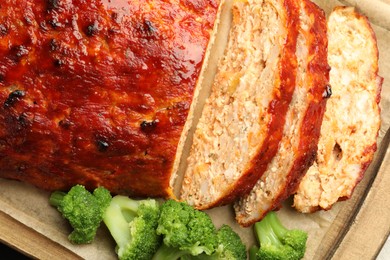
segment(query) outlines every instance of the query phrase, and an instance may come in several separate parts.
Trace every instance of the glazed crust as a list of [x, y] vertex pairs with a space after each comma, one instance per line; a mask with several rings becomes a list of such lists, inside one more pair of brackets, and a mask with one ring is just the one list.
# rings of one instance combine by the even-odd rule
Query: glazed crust
[[282, 139], [277, 153], [269, 165], [266, 171], [249, 194], [239, 199], [234, 205], [237, 222], [243, 226], [250, 226], [264, 217], [268, 212], [280, 208], [282, 202], [294, 192], [302, 177], [313, 162], [315, 158], [322, 120], [326, 105], [329, 76], [329, 67], [327, 61], [326, 17], [323, 11], [309, 0], [300, 0], [300, 23], [297, 50], [298, 67], [297, 74], [297, 85], [289, 109]]
[[24, 181], [46, 190], [65, 190], [77, 183], [93, 188], [101, 185], [113, 192], [138, 196], [171, 196], [169, 182], [178, 144], [183, 127], [186, 121], [205, 52], [218, 8], [218, 0], [186, 0], [96, 1], [9, 1], [0, 4], [0, 118], [0, 177]]

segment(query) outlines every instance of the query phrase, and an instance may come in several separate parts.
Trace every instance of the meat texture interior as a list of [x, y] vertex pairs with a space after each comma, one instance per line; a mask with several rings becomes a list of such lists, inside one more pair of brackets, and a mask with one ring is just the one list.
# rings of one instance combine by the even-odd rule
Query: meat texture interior
[[317, 157], [315, 162], [303, 179], [294, 198], [294, 207], [301, 212], [311, 212], [321, 209], [330, 209], [335, 202], [349, 198], [373, 159], [374, 154], [377, 148], [377, 139], [380, 126], [380, 107], [379, 107], [382, 79], [378, 74], [378, 49], [375, 35], [367, 18], [358, 13], [351, 7], [338, 7], [331, 14], [328, 21], [328, 39], [329, 43], [328, 58], [331, 67], [330, 76], [330, 83], [332, 87], [332, 96], [327, 103], [327, 107], [322, 126]]

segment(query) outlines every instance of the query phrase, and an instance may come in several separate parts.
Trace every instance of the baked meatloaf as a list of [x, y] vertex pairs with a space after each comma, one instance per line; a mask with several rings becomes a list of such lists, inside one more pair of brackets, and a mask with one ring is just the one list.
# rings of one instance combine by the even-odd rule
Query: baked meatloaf
[[294, 192], [301, 179], [307, 170], [312, 164], [316, 155], [317, 147], [323, 115], [325, 110], [326, 101], [330, 93], [328, 82], [329, 78], [329, 67], [327, 61], [327, 53], [326, 18], [323, 11], [309, 0], [300, 0], [300, 22], [296, 53], [298, 64], [296, 86], [287, 114], [283, 132], [283, 136], [277, 153], [270, 163], [267, 169], [250, 193], [237, 201], [234, 206], [237, 221], [243, 226], [249, 226], [260, 220], [270, 211], [279, 208], [282, 202]]
[[294, 207], [301, 212], [312, 212], [319, 209], [329, 209], [336, 201], [349, 198], [372, 160], [377, 147], [376, 141], [380, 125], [380, 110], [379, 106], [382, 78], [378, 76], [378, 50], [375, 36], [367, 18], [359, 14], [351, 7], [338, 7], [330, 15], [328, 22], [328, 62], [331, 67], [330, 76], [330, 83], [332, 87], [332, 97], [328, 100], [321, 131], [321, 136], [319, 141], [317, 158], [301, 182], [294, 198]]
[[229, 203], [238, 197], [250, 191], [265, 170], [268, 163], [276, 153], [282, 135], [286, 113], [294, 91], [297, 65], [295, 53], [298, 30], [299, 8], [295, 0], [248, 0], [233, 2], [233, 20], [229, 38], [224, 56], [220, 63], [211, 94], [207, 101], [196, 129], [187, 167], [182, 186], [180, 198], [199, 209], [205, 209]]
[[218, 0], [151, 0], [129, 1], [121, 0], [109, 1], [87, 0], [81, 1], [29, 0], [12, 0], [0, 2], [0, 177], [24, 181], [47, 190], [67, 189], [77, 183], [92, 188], [101, 185], [116, 193], [144, 196], [170, 196], [172, 192], [169, 184], [178, 149], [190, 108], [218, 8]]

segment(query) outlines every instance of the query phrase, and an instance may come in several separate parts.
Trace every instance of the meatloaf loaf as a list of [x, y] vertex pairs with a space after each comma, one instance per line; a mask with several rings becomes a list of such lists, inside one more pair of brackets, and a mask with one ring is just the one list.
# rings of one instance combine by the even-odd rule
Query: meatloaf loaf
[[237, 221], [243, 226], [248, 226], [262, 219], [268, 212], [279, 208], [282, 202], [294, 192], [301, 179], [315, 159], [322, 120], [329, 91], [328, 79], [329, 73], [329, 67], [327, 61], [326, 17], [323, 11], [309, 0], [300, 0], [300, 22], [296, 53], [298, 64], [296, 87], [288, 111], [281, 141], [277, 153], [268, 166], [266, 171], [249, 194], [239, 199], [234, 206]]
[[372, 160], [377, 146], [376, 140], [380, 126], [380, 111], [379, 104], [382, 79], [378, 74], [378, 50], [375, 35], [366, 17], [359, 14], [351, 7], [338, 7], [330, 14], [327, 33], [329, 42], [328, 53], [328, 60], [331, 67], [330, 76], [330, 83], [332, 87], [332, 97], [328, 100], [321, 131], [316, 160], [301, 182], [294, 198], [294, 207], [301, 212], [312, 212], [319, 209], [329, 209], [336, 201], [349, 198]]
[[0, 2], [0, 177], [24, 181], [47, 190], [67, 189], [77, 183], [93, 188], [102, 185], [115, 193], [129, 194], [135, 196], [171, 196], [170, 180], [180, 146], [181, 135], [185, 135], [185, 126], [199, 78], [210, 36], [219, 6], [218, 0], [151, 0], [129, 1], [121, 0], [109, 1], [87, 0], [82, 1], [24, 0], [10, 0]]
[[196, 129], [187, 167], [182, 186], [180, 198], [199, 209], [205, 209], [215, 206], [229, 203], [238, 197], [250, 191], [264, 171], [276, 152], [282, 135], [285, 118], [295, 87], [295, 83], [297, 62], [295, 53], [298, 30], [299, 8], [296, 0], [249, 0], [245, 1], [233, 1], [233, 20], [229, 38], [224, 57], [221, 61], [211, 94], [207, 101]]

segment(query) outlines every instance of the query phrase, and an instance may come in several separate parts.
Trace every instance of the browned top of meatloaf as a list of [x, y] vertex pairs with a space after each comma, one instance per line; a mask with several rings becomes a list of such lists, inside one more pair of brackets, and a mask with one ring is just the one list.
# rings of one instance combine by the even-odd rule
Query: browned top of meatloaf
[[77, 182], [90, 188], [103, 185], [114, 193], [128, 193], [134, 195], [165, 196], [170, 194], [169, 180], [177, 146], [188, 112], [218, 7], [218, 0], [180, 0], [102, 1], [95, 0], [77, 1], [33, 1], [24, 0], [1, 2], [0, 10], [0, 176], [25, 181], [47, 190], [66, 189]]

